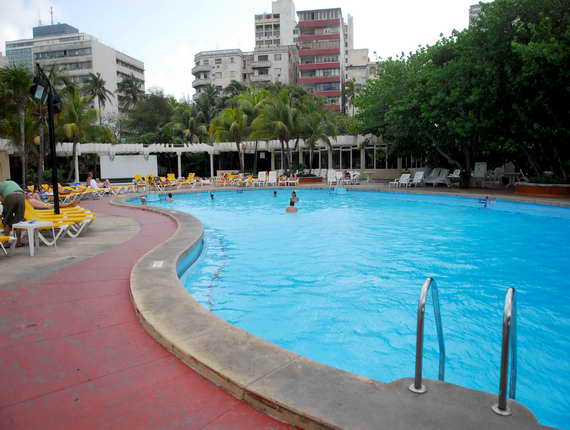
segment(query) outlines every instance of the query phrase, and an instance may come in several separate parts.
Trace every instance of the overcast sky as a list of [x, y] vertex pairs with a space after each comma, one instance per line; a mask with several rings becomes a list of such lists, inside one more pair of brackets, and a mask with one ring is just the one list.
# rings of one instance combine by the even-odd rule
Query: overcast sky
[[[67, 23], [111, 46], [145, 63], [146, 88], [159, 87], [178, 98], [193, 94], [191, 70], [194, 53], [204, 50], [239, 48], [247, 52], [254, 49], [254, 14], [271, 11], [271, 0], [165, 0], [158, 2], [154, 0], [0, 0], [0, 50], [5, 54], [5, 41], [32, 37], [32, 27], [37, 25], [40, 18], [45, 25], [50, 22], [50, 6], [54, 7], [54, 23]], [[441, 33], [447, 35], [454, 29], [462, 30], [468, 26], [469, 5], [478, 1], [471, 0], [296, 0], [296, 10], [341, 7], [345, 20], [348, 13], [354, 16], [355, 48], [369, 48], [371, 60], [375, 60], [374, 50], [380, 59], [415, 50], [418, 45], [433, 44]]]

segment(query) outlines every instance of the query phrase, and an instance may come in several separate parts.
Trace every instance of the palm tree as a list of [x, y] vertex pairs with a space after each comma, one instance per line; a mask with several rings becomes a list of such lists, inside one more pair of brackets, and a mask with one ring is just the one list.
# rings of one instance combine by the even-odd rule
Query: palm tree
[[27, 164], [25, 138], [25, 115], [27, 107], [31, 103], [30, 92], [30, 88], [32, 84], [32, 77], [26, 69], [15, 66], [5, 67], [0, 69], [0, 88], [3, 94], [2, 98], [6, 100], [9, 105], [13, 105], [18, 112], [19, 122], [19, 144], [21, 152], [22, 164], [22, 183], [26, 184]]
[[[266, 89], [254, 89], [242, 93], [234, 99], [237, 104], [248, 116], [249, 126], [251, 127], [255, 119], [260, 113], [264, 103], [269, 95]], [[257, 153], [259, 140], [254, 137], [255, 139], [253, 174], [257, 175]]]
[[81, 142], [85, 137], [86, 133], [92, 128], [97, 119], [97, 110], [90, 108], [91, 103], [93, 99], [89, 96], [82, 96], [78, 88], [72, 86], [69, 91], [64, 95], [63, 112], [63, 125], [65, 136], [73, 142], [73, 160], [72, 158], [73, 167], [69, 170], [68, 181], [75, 170], [75, 182], [79, 182], [79, 172], [74, 162], [77, 152], [77, 144]]
[[268, 140], [275, 139], [279, 140], [281, 145], [281, 156], [284, 161], [285, 170], [289, 170], [289, 157], [285, 157], [285, 145], [289, 150], [289, 141], [294, 138], [294, 132], [297, 113], [297, 109], [291, 106], [291, 104], [288, 92], [285, 90], [274, 96], [270, 96], [264, 103], [259, 114], [252, 124], [253, 133], [251, 137], [264, 139]]
[[196, 117], [202, 124], [209, 125], [215, 116], [220, 112], [223, 107], [223, 100], [219, 97], [217, 89], [211, 84], [201, 91], [195, 102]]
[[232, 80], [229, 85], [225, 87], [223, 91], [223, 95], [229, 98], [233, 98], [238, 96], [243, 92], [245, 91], [246, 87], [242, 84], [236, 80]]
[[318, 111], [314, 111], [305, 118], [305, 128], [304, 141], [309, 147], [309, 169], [312, 169], [313, 163], [313, 151], [318, 141], [324, 142], [328, 148], [328, 168], [332, 169], [332, 144], [331, 139], [335, 138], [337, 134], [337, 129], [330, 117], [329, 111], [320, 110]]
[[355, 81], [354, 79], [350, 79], [345, 82], [343, 88], [343, 96], [345, 104], [349, 104], [348, 105], [351, 109], [351, 114], [354, 115], [354, 108], [353, 101], [356, 95], [356, 90]]
[[141, 89], [142, 83], [139, 79], [135, 78], [133, 74], [125, 77], [117, 85], [117, 89], [116, 93], [119, 95], [120, 101], [120, 106], [121, 110], [126, 111], [130, 111], [144, 95], [144, 91]]
[[102, 116], [101, 107], [105, 107], [107, 102], [111, 102], [112, 92], [108, 90], [105, 86], [106, 83], [101, 76], [99, 72], [95, 73], [89, 73], [87, 82], [85, 88], [86, 94], [97, 100], [98, 104], [99, 120], [99, 125], [102, 126]]
[[240, 171], [245, 172], [244, 161], [244, 155], [240, 147], [242, 141], [249, 137], [251, 130], [250, 123], [248, 119], [248, 115], [240, 108], [232, 107], [225, 109], [216, 116], [210, 125], [210, 137], [219, 142], [229, 141], [228, 142], [234, 141], [239, 155], [240, 165]]

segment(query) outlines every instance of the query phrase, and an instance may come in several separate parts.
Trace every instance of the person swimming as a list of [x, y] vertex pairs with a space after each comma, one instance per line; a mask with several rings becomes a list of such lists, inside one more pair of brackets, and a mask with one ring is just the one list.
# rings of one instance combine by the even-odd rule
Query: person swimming
[[295, 191], [292, 191], [290, 200], [294, 202], [298, 202], [299, 200], [299, 198], [297, 196]]
[[273, 197], [277, 197], [277, 191], [273, 191]]
[[213, 200], [214, 200], [214, 195], [211, 191], [210, 193], [210, 199]]
[[298, 210], [295, 206], [295, 202], [292, 200], [290, 200], [290, 204], [289, 205], [286, 209], [286, 212], [293, 213], [297, 212]]
[[174, 201], [173, 194], [169, 192], [167, 195], [167, 199], [166, 200], [170, 202]]

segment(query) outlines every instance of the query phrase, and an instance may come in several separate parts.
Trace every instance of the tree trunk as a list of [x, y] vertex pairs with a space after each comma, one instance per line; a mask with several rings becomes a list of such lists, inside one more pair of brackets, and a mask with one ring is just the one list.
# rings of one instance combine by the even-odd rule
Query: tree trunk
[[240, 148], [240, 143], [239, 141], [235, 141], [238, 154], [240, 166], [240, 173], [244, 173], [244, 161], [243, 154]]
[[313, 161], [313, 144], [309, 145], [309, 170], [312, 171]]
[[333, 169], [333, 152], [332, 145], [328, 144], [328, 169], [331, 170]]
[[530, 165], [534, 171], [536, 176], [540, 176], [542, 172], [542, 171], [537, 161], [533, 158], [528, 150], [528, 149], [524, 142], [519, 146], [524, 154], [525, 154]]
[[19, 110], [20, 142], [21, 147], [22, 169], [22, 185], [25, 186], [26, 184], [27, 162], [26, 156], [25, 137], [25, 110], [23, 106], [20, 106]]
[[257, 161], [258, 153], [257, 155], [258, 149], [258, 141], [255, 141], [254, 157], [253, 168], [253, 174], [254, 176], [257, 175], [257, 169], [258, 159]]
[[470, 184], [471, 174], [471, 153], [468, 147], [466, 146], [464, 147], [465, 165], [465, 170], [464, 168], [463, 173], [461, 176], [461, 183], [462, 187], [467, 188], [469, 188]]
[[68, 175], [66, 179], [66, 182], [70, 182], [75, 170], [75, 159], [77, 152], [77, 142], [73, 142], [72, 156], [71, 161], [71, 167], [69, 170]]
[[98, 105], [99, 119], [99, 123], [101, 127], [102, 125], [102, 120], [101, 107], [101, 103], [99, 98], [98, 100]]

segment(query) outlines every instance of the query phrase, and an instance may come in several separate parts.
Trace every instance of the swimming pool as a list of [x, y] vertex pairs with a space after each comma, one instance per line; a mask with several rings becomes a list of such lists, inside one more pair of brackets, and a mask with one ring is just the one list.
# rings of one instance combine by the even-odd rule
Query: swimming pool
[[[182, 278], [193, 297], [222, 318], [269, 341], [327, 364], [387, 382], [414, 374], [415, 315], [420, 285], [428, 275], [438, 280], [447, 352], [446, 381], [494, 393], [498, 385], [502, 306], [506, 287], [517, 287], [519, 306], [519, 373], [517, 399], [532, 409], [542, 423], [568, 429], [570, 402], [562, 383], [570, 376], [568, 331], [570, 327], [569, 281], [564, 272], [570, 249], [570, 209], [501, 202], [483, 210], [477, 200], [436, 196], [351, 192], [339, 195], [323, 191], [301, 191], [298, 214], [285, 214], [289, 193], [281, 189], [275, 198], [270, 190], [248, 192], [217, 192], [213, 201], [203, 193], [176, 196], [176, 202], [155, 202], [158, 206], [190, 212], [202, 220], [206, 228], [206, 246], [198, 261]], [[437, 378], [437, 344], [430, 305], [427, 309], [424, 375]]]

